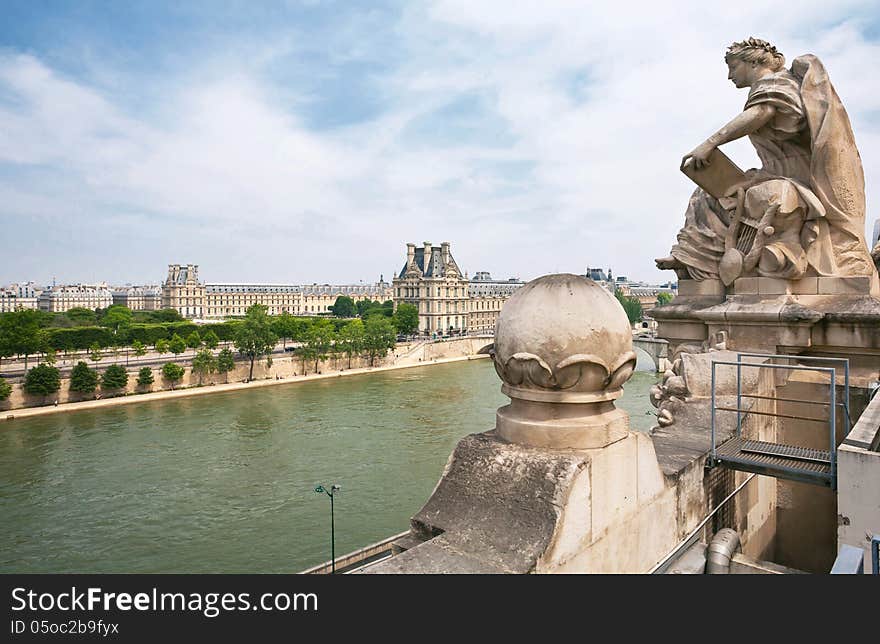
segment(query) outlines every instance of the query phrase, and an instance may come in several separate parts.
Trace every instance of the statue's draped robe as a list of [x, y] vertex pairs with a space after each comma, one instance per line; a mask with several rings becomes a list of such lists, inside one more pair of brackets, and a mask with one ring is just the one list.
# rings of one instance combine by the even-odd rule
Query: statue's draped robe
[[[775, 276], [792, 278], [802, 276], [809, 266], [816, 275], [873, 276], [875, 272], [864, 238], [865, 195], [863, 170], [848, 117], [821, 63], [815, 56], [806, 55], [793, 60], [792, 70], [781, 70], [757, 81], [750, 92], [744, 109], [767, 103], [775, 108], [775, 117], [749, 137], [763, 165], [762, 169], [749, 171], [747, 189], [754, 192], [752, 202], [784, 202], [812, 227], [806, 250], [800, 243], [800, 221], [786, 220], [785, 205], [780, 211], [780, 223], [798, 227], [793, 231], [781, 230], [771, 242], [787, 260], [786, 271]], [[685, 222], [671, 254], [686, 266], [693, 279], [717, 278], [721, 258], [725, 250], [724, 239], [732, 217], [733, 199], [718, 200], [699, 188], [692, 195], [686, 213]], [[758, 219], [762, 212], [750, 213]]]

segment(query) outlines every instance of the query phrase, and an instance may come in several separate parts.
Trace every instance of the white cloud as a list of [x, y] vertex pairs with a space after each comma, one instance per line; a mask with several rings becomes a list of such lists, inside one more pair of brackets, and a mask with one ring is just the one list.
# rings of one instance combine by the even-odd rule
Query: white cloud
[[[0, 173], [0, 219], [17, 217], [65, 220], [73, 210], [82, 225], [117, 225], [137, 236], [144, 226], [165, 231], [150, 251], [128, 262], [125, 279], [149, 279], [169, 261], [200, 261], [207, 279], [334, 281], [372, 278], [400, 267], [406, 241], [450, 241], [463, 269], [529, 277], [556, 270], [581, 271], [588, 265], [612, 265], [615, 273], [660, 280], [651, 258], [666, 254], [680, 224], [691, 185], [678, 171], [679, 158], [741, 110], [745, 95], [727, 82], [722, 52], [730, 41], [755, 34], [771, 39], [789, 58], [810, 51], [822, 57], [853, 121], [869, 185], [869, 214], [876, 199], [870, 190], [880, 179], [880, 86], [869, 66], [880, 52], [880, 44], [865, 39], [861, 22], [872, 7], [866, 2], [827, 3], [809, 0], [790, 13], [765, 2], [708, 5], [704, 2], [646, 3], [642, 6], [573, 2], [530, 3], [440, 0], [407, 7], [396, 28], [405, 57], [391, 61], [372, 84], [386, 108], [375, 119], [334, 129], [311, 129], [303, 111], [314, 98], [274, 84], [254, 63], [228, 68], [230, 56], [217, 53], [224, 67], [170, 81], [160, 109], [136, 111], [87, 80], [66, 78], [32, 55], [0, 55], [0, 161], [32, 177], [26, 181]], [[357, 33], [353, 20], [344, 59], [381, 58], [377, 38]], [[466, 129], [452, 128], [443, 109], [469, 96], [480, 96], [481, 113], [465, 114]], [[260, 50], [259, 65], [271, 67], [298, 49], [269, 41]], [[747, 141], [726, 147], [743, 167], [757, 161]], [[98, 251], [106, 265], [120, 250], [109, 248]], [[52, 270], [63, 274], [63, 256]]]

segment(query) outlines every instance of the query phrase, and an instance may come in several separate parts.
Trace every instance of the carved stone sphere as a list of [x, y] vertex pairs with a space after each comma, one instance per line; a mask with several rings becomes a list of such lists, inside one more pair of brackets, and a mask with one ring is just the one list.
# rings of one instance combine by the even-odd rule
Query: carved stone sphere
[[506, 385], [503, 390], [514, 397], [547, 402], [580, 402], [612, 400], [620, 396], [622, 384], [630, 378], [636, 366], [636, 355], [633, 350], [631, 328], [623, 308], [613, 295], [590, 279], [572, 274], [551, 274], [534, 280], [517, 290], [502, 308], [495, 330], [494, 363], [497, 372]]

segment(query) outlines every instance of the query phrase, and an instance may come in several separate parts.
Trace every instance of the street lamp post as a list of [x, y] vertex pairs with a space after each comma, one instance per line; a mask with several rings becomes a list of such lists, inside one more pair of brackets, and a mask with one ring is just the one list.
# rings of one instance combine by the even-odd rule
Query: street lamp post
[[315, 489], [315, 493], [325, 493], [330, 497], [331, 509], [331, 574], [335, 574], [335, 537], [334, 514], [334, 493], [342, 488], [340, 486], [335, 484], [330, 487], [329, 491], [322, 485], [318, 485]]

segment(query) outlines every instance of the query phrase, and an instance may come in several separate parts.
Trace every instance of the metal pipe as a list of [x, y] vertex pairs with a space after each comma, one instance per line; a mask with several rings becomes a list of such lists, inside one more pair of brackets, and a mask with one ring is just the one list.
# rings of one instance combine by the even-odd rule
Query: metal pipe
[[706, 574], [729, 574], [730, 570], [730, 564], [732, 557], [735, 552], [741, 551], [740, 539], [738, 533], [734, 530], [730, 528], [724, 528], [715, 535], [707, 550]]
[[750, 482], [758, 475], [751, 473], [742, 483], [701, 520], [688, 536], [682, 541], [650, 570], [648, 574], [664, 574], [673, 560], [685, 550], [695, 543], [700, 532], [712, 517], [733, 498]]

